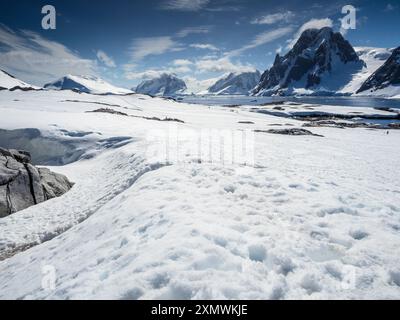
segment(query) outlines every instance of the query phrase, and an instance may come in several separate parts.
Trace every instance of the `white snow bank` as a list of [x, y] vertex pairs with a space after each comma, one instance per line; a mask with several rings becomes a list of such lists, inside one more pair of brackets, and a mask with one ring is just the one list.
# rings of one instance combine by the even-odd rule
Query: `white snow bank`
[[16, 87], [25, 88], [29, 88], [27, 87], [33, 88], [37, 88], [22, 81], [5, 72], [2, 70], [0, 70], [0, 88], [11, 89]]
[[[49, 299], [360, 299], [396, 299], [400, 297], [399, 275], [400, 255], [396, 254], [400, 243], [400, 184], [399, 131], [392, 130], [389, 135], [379, 130], [323, 128], [311, 129], [325, 138], [306, 136], [294, 137], [260, 133], [255, 135], [255, 161], [253, 171], [237, 171], [235, 166], [218, 163], [199, 163], [195, 155], [184, 153], [184, 160], [163, 166], [145, 152], [150, 143], [144, 138], [150, 129], [166, 130], [170, 124], [162, 122], [112, 115], [83, 113], [94, 108], [93, 102], [114, 103], [130, 114], [162, 117], [167, 116], [184, 120], [186, 124], [177, 124], [178, 130], [212, 128], [240, 130], [251, 129], [267, 129], [276, 124], [302, 126], [299, 121], [249, 112], [245, 109], [211, 108], [140, 96], [124, 97], [98, 97], [68, 93], [70, 99], [84, 99], [91, 102], [64, 102], [65, 94], [22, 93], [18, 95], [0, 94], [0, 112], [8, 116], [0, 119], [0, 127], [15, 128], [31, 125], [40, 129], [63, 128], [67, 130], [96, 131], [108, 137], [125, 135], [134, 137], [134, 142], [119, 149], [111, 149], [91, 159], [52, 169], [65, 174], [76, 184], [72, 190], [62, 197], [18, 213], [0, 221], [1, 245], [28, 243], [24, 239], [40, 240], [41, 232], [51, 232], [67, 223], [72, 228], [55, 238], [0, 262], [0, 298]], [[55, 290], [42, 289], [43, 273], [49, 266], [55, 270]], [[187, 135], [181, 147], [187, 150], [196, 145], [196, 137]]]

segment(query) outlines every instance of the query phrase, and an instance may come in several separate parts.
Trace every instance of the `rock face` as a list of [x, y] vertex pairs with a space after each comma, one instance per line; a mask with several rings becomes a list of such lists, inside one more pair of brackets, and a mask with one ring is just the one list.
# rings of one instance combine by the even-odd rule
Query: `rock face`
[[43, 168], [37, 168], [31, 164], [30, 154], [23, 151], [9, 150], [0, 148], [0, 218], [2, 218], [19, 211], [48, 200], [62, 195], [72, 188], [73, 184], [64, 176], [59, 174], [54, 173], [47, 169]]
[[296, 83], [299, 87], [307, 89], [315, 87], [322, 84], [322, 77], [328, 75], [335, 68], [339, 68], [351, 62], [360, 62], [359, 57], [349, 42], [345, 40], [340, 33], [335, 33], [330, 27], [319, 29], [309, 29], [304, 31], [295, 45], [286, 55], [282, 57], [278, 54], [271, 69], [265, 71], [261, 78], [260, 82], [253, 91], [253, 94], [267, 95], [272, 94], [278, 94], [283, 92], [292, 85]]
[[253, 88], [259, 83], [261, 76], [260, 72], [258, 70], [254, 72], [235, 73], [231, 73], [227, 76], [219, 80], [212, 86], [208, 89], [208, 93], [212, 94], [223, 95], [248, 95]]
[[392, 54], [384, 64], [373, 74], [368, 78], [357, 92], [360, 93], [368, 90], [373, 91], [381, 90], [390, 86], [396, 85], [400, 85], [400, 46], [394, 50]]
[[177, 94], [183, 93], [187, 88], [186, 83], [172, 74], [167, 74], [165, 73], [154, 79], [144, 81], [137, 86], [134, 90], [136, 93], [145, 94], [153, 96], [173, 96]]

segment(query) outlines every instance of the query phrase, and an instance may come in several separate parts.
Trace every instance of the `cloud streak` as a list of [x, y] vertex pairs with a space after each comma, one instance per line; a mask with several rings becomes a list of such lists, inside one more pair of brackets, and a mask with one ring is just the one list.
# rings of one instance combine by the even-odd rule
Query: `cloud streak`
[[326, 18], [324, 19], [312, 19], [303, 24], [298, 30], [294, 36], [294, 38], [288, 41], [289, 43], [287, 49], [291, 49], [295, 44], [300, 37], [303, 32], [308, 29], [320, 29], [324, 27], [333, 27], [333, 22], [330, 18]]
[[215, 46], [211, 44], [191, 44], [190, 47], [192, 48], [206, 50], [215, 51], [219, 51], [219, 49]]
[[205, 34], [209, 33], [212, 27], [213, 26], [200, 26], [196, 27], [188, 27], [181, 30], [175, 35], [180, 38], [184, 38], [192, 34]]
[[168, 52], [172, 52], [181, 51], [182, 49], [179, 43], [174, 40], [169, 36], [163, 36], [159, 37], [155, 37], [141, 38], [134, 39], [132, 44], [130, 48], [130, 53], [132, 60], [136, 61], [141, 60], [146, 57], [152, 55], [160, 55]]
[[255, 19], [251, 22], [251, 24], [268, 25], [276, 24], [276, 23], [284, 21], [284, 22], [288, 22], [295, 17], [294, 13], [290, 11], [285, 12], [266, 15]]
[[98, 50], [96, 55], [99, 61], [108, 67], [113, 68], [117, 67], [116, 66], [116, 64], [114, 60], [110, 57], [103, 51], [102, 50]]
[[251, 42], [244, 46], [238, 49], [228, 52], [226, 55], [230, 57], [242, 55], [241, 54], [248, 50], [253, 49], [262, 45], [272, 42], [289, 34], [293, 31], [293, 27], [283, 27], [270, 31], [268, 31], [258, 34]]
[[25, 30], [21, 31], [15, 31], [0, 24], [0, 67], [12, 74], [25, 81], [35, 85], [41, 85], [54, 80], [67, 74], [74, 74], [97, 75], [97, 66], [95, 60], [83, 59], [79, 55], [60, 43], [53, 41], [47, 39], [34, 32]]
[[186, 11], [196, 11], [200, 10], [204, 8], [209, 4], [210, 0], [167, 0], [162, 3], [160, 8], [164, 10]]

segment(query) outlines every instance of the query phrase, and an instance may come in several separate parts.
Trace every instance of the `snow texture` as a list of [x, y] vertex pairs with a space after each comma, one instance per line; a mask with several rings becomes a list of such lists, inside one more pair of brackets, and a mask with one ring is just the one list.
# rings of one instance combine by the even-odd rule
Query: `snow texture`
[[[282, 128], [302, 127], [301, 121], [253, 112], [247, 107], [233, 109], [180, 103], [170, 100], [139, 95], [121, 96], [99, 96], [66, 91], [14, 92], [2, 91], [0, 95], [1, 129], [38, 128], [45, 135], [55, 138], [62, 136], [62, 132], [93, 132], [96, 138], [132, 137], [130, 143], [108, 148], [102, 145], [88, 151], [92, 156], [52, 170], [66, 175], [76, 185], [66, 194], [0, 220], [0, 289], [0, 299], [400, 299], [400, 170], [399, 143], [400, 131], [392, 130], [389, 135], [380, 130], [323, 128], [311, 128], [314, 133], [325, 137], [276, 135], [265, 133], [255, 133], [255, 161], [250, 171], [238, 170], [237, 165], [201, 162], [198, 154], [189, 152], [198, 141], [192, 134], [183, 134], [178, 146], [183, 149], [181, 161], [163, 162], [146, 151], [161, 142], [147, 139], [149, 131], [175, 128], [182, 132], [207, 128], [229, 130], [268, 130], [278, 125]], [[43, 273], [47, 266], [55, 267], [55, 290], [42, 289]], [[130, 115], [85, 113], [98, 108], [99, 103], [114, 105], [113, 109]], [[173, 123], [151, 120], [151, 117], [180, 119], [186, 123]], [[340, 107], [319, 106], [335, 113]], [[377, 110], [362, 110], [374, 114]]]

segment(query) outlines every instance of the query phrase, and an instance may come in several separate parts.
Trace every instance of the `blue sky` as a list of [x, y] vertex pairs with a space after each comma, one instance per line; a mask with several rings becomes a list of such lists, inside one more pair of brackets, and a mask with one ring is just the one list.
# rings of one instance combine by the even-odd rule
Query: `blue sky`
[[[79, 0], [59, 1], [3, 0], [0, 15], [0, 67], [26, 81], [40, 86], [66, 74], [97, 75], [117, 85], [131, 88], [144, 79], [165, 72], [172, 72], [185, 79], [190, 86], [205, 85], [227, 72], [244, 71], [256, 69], [263, 71], [271, 65], [277, 52], [286, 53], [301, 30], [311, 27], [331, 26], [339, 32], [342, 6], [350, 4], [357, 8], [357, 29], [347, 31], [345, 36], [355, 46], [396, 47], [400, 45], [400, 0], [375, 1], [349, 0], [344, 1], [240, 0], [149, 0], [143, 1], [121, 0], [107, 1]], [[47, 4], [53, 5], [57, 11], [57, 30], [43, 30], [41, 26], [41, 8]]]

